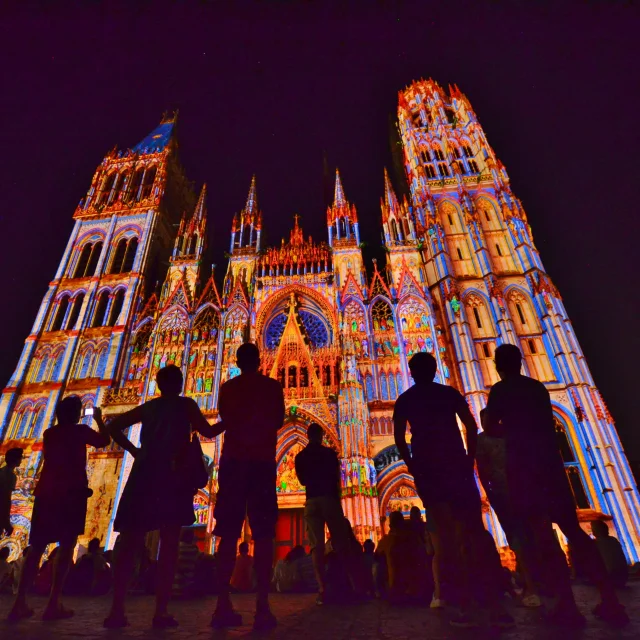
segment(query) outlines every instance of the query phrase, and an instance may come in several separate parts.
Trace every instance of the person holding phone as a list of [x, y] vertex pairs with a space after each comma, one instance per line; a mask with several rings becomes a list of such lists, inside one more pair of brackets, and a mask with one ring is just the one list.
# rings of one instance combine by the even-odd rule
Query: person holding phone
[[34, 612], [27, 604], [26, 595], [37, 573], [42, 555], [50, 543], [59, 543], [49, 601], [43, 615], [43, 620], [53, 620], [70, 617], [74, 614], [73, 610], [65, 608], [60, 601], [65, 579], [71, 563], [78, 536], [84, 533], [88, 498], [91, 494], [86, 473], [87, 455], [87, 445], [99, 448], [108, 446], [110, 439], [99, 408], [94, 409], [93, 417], [98, 427], [98, 432], [81, 422], [82, 402], [78, 396], [72, 395], [61, 400], [56, 407], [57, 423], [45, 430], [43, 437], [43, 462], [42, 471], [34, 492], [35, 498], [32, 516], [29, 542], [30, 546], [24, 565], [15, 602], [9, 614], [8, 620], [14, 621], [32, 616]]

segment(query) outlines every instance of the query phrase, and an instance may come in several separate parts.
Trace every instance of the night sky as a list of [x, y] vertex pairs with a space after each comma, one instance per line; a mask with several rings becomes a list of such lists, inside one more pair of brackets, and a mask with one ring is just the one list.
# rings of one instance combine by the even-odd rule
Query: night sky
[[631, 458], [640, 459], [639, 410], [636, 365], [638, 354], [637, 264], [639, 155], [638, 112], [639, 13], [632, 5], [578, 5], [571, 9], [518, 7], [449, 3], [349, 3], [347, 10], [326, 2], [234, 3], [232, 11], [204, 3], [136, 2], [136, 9], [96, 3], [66, 3], [71, 7], [4, 9], [0, 24], [0, 112], [1, 260], [5, 307], [1, 317], [0, 384], [9, 379], [49, 281], [53, 278], [73, 224], [71, 216], [104, 154], [114, 146], [131, 147], [156, 126], [164, 110], [179, 108], [180, 154], [188, 176], [198, 187], [207, 181], [210, 234], [214, 260], [224, 269], [232, 215], [243, 206], [252, 173], [257, 173], [259, 200], [269, 241], [274, 244], [289, 230], [294, 212], [300, 214], [305, 232], [326, 239], [323, 182], [323, 152], [331, 168], [339, 166], [347, 197], [357, 205], [364, 238], [374, 250], [379, 241], [383, 167], [391, 165], [388, 137], [388, 115], [395, 112], [398, 91], [413, 79], [431, 76], [444, 86], [456, 82], [470, 100], [497, 155], [507, 167], [515, 193], [523, 200], [543, 262], [562, 294], [594, 376], [618, 424]]

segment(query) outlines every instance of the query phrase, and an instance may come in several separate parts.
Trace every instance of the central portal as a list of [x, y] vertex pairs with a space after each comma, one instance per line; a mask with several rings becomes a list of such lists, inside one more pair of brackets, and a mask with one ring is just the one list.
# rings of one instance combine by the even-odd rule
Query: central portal
[[281, 559], [284, 559], [288, 552], [296, 545], [302, 545], [308, 550], [308, 542], [304, 517], [304, 508], [280, 508], [278, 512], [278, 518], [276, 526], [275, 557], [276, 562]]

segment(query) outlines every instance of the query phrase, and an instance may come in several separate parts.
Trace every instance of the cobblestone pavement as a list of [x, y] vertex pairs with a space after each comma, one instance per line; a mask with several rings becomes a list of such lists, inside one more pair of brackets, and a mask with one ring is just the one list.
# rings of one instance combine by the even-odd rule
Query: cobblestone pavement
[[590, 610], [595, 603], [594, 590], [580, 585], [575, 588], [580, 607], [590, 622], [584, 631], [570, 632], [545, 625], [540, 611], [525, 610], [514, 606], [512, 612], [517, 620], [517, 628], [500, 633], [489, 629], [460, 630], [449, 627], [445, 616], [420, 607], [390, 607], [386, 602], [374, 601], [355, 606], [315, 606], [315, 596], [308, 594], [273, 594], [272, 607], [279, 620], [278, 628], [267, 634], [254, 634], [250, 627], [253, 617], [253, 597], [248, 595], [234, 596], [235, 605], [243, 615], [245, 626], [224, 632], [210, 630], [208, 625], [215, 602], [215, 597], [173, 603], [172, 610], [181, 624], [177, 629], [154, 631], [150, 627], [154, 599], [147, 596], [132, 598], [129, 616], [131, 626], [123, 630], [106, 630], [102, 628], [102, 621], [108, 609], [109, 598], [67, 599], [66, 604], [76, 609], [76, 615], [73, 619], [45, 624], [38, 618], [44, 606], [44, 598], [33, 598], [32, 603], [36, 609], [37, 617], [14, 625], [4, 622], [12, 599], [0, 595], [0, 639], [5, 640], [25, 640], [85, 638], [109, 640], [123, 638], [162, 638], [166, 640], [180, 640], [191, 638], [233, 639], [246, 636], [304, 640], [331, 640], [375, 638], [381, 640], [407, 640], [417, 638], [447, 639], [452, 638], [493, 638], [501, 636], [508, 640], [551, 640], [640, 638], [640, 582], [619, 593], [632, 619], [632, 624], [622, 631], [613, 629], [592, 617]]

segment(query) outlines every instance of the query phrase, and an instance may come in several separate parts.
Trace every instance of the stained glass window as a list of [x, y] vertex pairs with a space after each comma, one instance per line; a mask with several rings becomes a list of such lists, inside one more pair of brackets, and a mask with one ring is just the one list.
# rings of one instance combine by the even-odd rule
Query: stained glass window
[[371, 355], [369, 340], [366, 333], [366, 326], [365, 315], [363, 307], [355, 301], [352, 301], [347, 304], [344, 311], [343, 320], [345, 329], [350, 335], [357, 358], [362, 358], [369, 359]]
[[389, 400], [389, 392], [387, 384], [387, 378], [386, 374], [382, 373], [380, 376], [380, 381], [382, 400]]
[[393, 373], [389, 373], [388, 377], [389, 391], [390, 399], [395, 400], [397, 397], [397, 391], [396, 386], [395, 377]]
[[394, 327], [393, 313], [389, 305], [383, 300], [379, 300], [374, 303], [372, 310], [372, 316], [375, 331], [385, 331], [392, 330]]
[[283, 312], [272, 319], [267, 328], [266, 333], [266, 338], [265, 340], [267, 348], [274, 349], [278, 346], [286, 324], [287, 318], [287, 314]]
[[407, 356], [411, 356], [419, 352], [427, 352], [432, 353], [434, 349], [434, 345], [427, 307], [420, 301], [414, 298], [410, 298], [401, 304], [398, 310], [399, 321], [402, 332], [404, 348]]
[[326, 326], [318, 316], [310, 312], [303, 310], [298, 312], [307, 335], [311, 342], [316, 347], [323, 347], [328, 345], [329, 341], [329, 336]]

